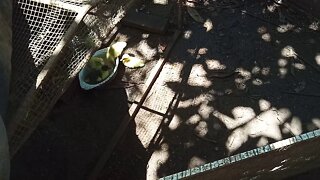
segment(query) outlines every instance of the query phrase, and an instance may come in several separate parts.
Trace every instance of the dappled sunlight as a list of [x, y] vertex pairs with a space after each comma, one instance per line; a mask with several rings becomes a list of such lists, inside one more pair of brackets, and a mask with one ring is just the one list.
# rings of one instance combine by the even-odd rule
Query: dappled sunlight
[[291, 122], [286, 122], [284, 125], [284, 126], [287, 130], [288, 131], [283, 133], [292, 133], [294, 135], [298, 135], [303, 133], [302, 127], [302, 123], [299, 117], [294, 116], [294, 118], [293, 116]]
[[271, 42], [271, 35], [268, 33], [265, 33], [264, 35], [263, 33], [261, 37], [262, 39], [263, 40], [266, 42]]
[[208, 126], [206, 121], [200, 121], [196, 127], [195, 128], [195, 132], [198, 136], [205, 137], [207, 135], [208, 131]]
[[306, 66], [304, 64], [300, 63], [293, 63], [293, 67], [296, 69], [301, 70], [306, 70]]
[[319, 26], [320, 28], [320, 24], [319, 21], [315, 21], [313, 22], [309, 25], [309, 29], [316, 31], [320, 30]]
[[278, 63], [279, 67], [283, 68], [287, 66], [288, 64], [288, 60], [286, 59], [280, 58], [278, 61]]
[[[264, 9], [267, 3], [257, 1], [256, 5], [248, 6], [244, 9], [246, 13], [226, 11], [222, 17], [209, 16], [206, 11], [199, 8], [197, 3], [192, 4], [206, 22], [202, 23], [190, 22], [183, 33], [180, 46], [183, 50], [175, 49], [182, 52], [174, 52], [174, 59], [180, 61], [182, 65], [181, 81], [171, 82], [167, 85], [173, 90], [182, 94], [170, 124], [166, 127], [170, 134], [164, 137], [164, 142], [169, 142], [175, 149], [171, 149], [170, 161], [166, 164], [172, 168], [182, 161], [180, 156], [184, 156], [182, 168], [192, 168], [217, 159], [257, 147], [261, 147], [266, 145], [295, 135], [299, 135], [309, 129], [320, 128], [320, 121], [317, 117], [316, 107], [312, 107], [314, 98], [303, 98], [312, 93], [318, 82], [309, 83], [308, 76], [312, 74], [315, 80], [318, 76], [309, 70], [308, 60], [314, 59], [319, 66], [320, 60], [319, 49], [310, 47], [317, 45], [317, 39], [305, 35], [311, 31], [306, 31], [306, 27], [283, 18], [289, 12], [284, 12], [279, 5], [274, 4], [268, 7], [264, 13], [260, 11]], [[311, 115], [304, 113], [309, 108], [313, 111]], [[282, 165], [273, 171], [282, 170]], [[254, 6], [262, 6], [257, 11]], [[297, 89], [302, 84], [303, 88]], [[163, 167], [164, 171], [169, 167]], [[187, 16], [191, 21], [191, 17]]]
[[187, 30], [183, 32], [183, 35], [184, 39], [190, 39], [192, 35], [192, 31], [191, 30]]
[[271, 107], [271, 103], [269, 101], [262, 99], [260, 99], [259, 102], [259, 107], [261, 111], [266, 111], [270, 109]]
[[257, 147], [261, 147], [267, 145], [269, 143], [268, 138], [262, 136], [262, 138], [261, 136], [256, 145]]
[[212, 84], [211, 80], [208, 79], [206, 75], [207, 75], [207, 73], [203, 66], [199, 64], [194, 64], [191, 70], [191, 73], [188, 80], [188, 84], [192, 86], [200, 86], [200, 85], [204, 87], [208, 87], [212, 85]]
[[281, 54], [283, 57], [287, 57], [287, 58], [291, 57], [295, 58], [297, 57], [297, 53], [296, 53], [294, 48], [291, 46], [287, 46], [285, 47], [281, 50]]
[[188, 167], [189, 169], [205, 164], [207, 161], [206, 160], [196, 156], [193, 156], [190, 160]]
[[144, 39], [145, 39], [149, 38], [150, 34], [144, 33], [142, 35], [143, 40]]
[[174, 116], [169, 125], [168, 126], [169, 129], [173, 131], [174, 130], [175, 130], [180, 126], [181, 122], [182, 121], [178, 118], [180, 117]]
[[160, 149], [153, 152], [152, 156], [150, 158], [147, 166], [148, 170], [146, 175], [146, 179], [158, 179], [161, 177], [159, 177], [157, 172], [161, 166], [162, 165], [168, 160], [170, 156], [169, 151], [169, 145], [165, 143], [163, 143], [162, 145], [161, 143]]
[[207, 59], [205, 62], [207, 66], [208, 70], [222, 70], [226, 69], [226, 65], [222, 64], [219, 60], [211, 59]]
[[188, 125], [194, 125], [198, 124], [201, 120], [201, 116], [199, 114], [195, 114], [193, 115], [188, 119], [187, 119], [185, 123]]
[[240, 107], [236, 107], [231, 110], [232, 113], [235, 120], [239, 122], [247, 122], [256, 116], [256, 115], [253, 109], [249, 107], [244, 107], [238, 106]]
[[208, 119], [210, 115], [214, 110], [213, 107], [212, 107], [209, 105], [207, 104], [209, 103], [207, 99], [206, 101], [203, 101], [200, 106], [198, 110], [198, 114], [204, 119]]
[[208, 32], [212, 30], [213, 28], [213, 22], [209, 19], [208, 19], [204, 22], [203, 27], [206, 28], [206, 32]]
[[247, 142], [248, 138], [249, 138], [247, 134], [243, 128], [237, 128], [236, 130], [232, 131], [231, 135], [228, 138], [225, 145], [228, 151], [228, 154], [230, 154], [232, 153], [241, 147], [243, 144]]
[[280, 33], [285, 33], [290, 31], [294, 29], [296, 27], [294, 25], [287, 23], [289, 24], [280, 25], [277, 27], [277, 31]]
[[320, 129], [320, 118], [314, 118], [313, 117], [312, 122], [316, 127]]
[[317, 54], [315, 57], [316, 64], [320, 66], [320, 54]]
[[286, 68], [279, 68], [279, 74], [280, 78], [285, 78], [288, 73], [288, 69]]
[[226, 127], [230, 130], [234, 129], [248, 122], [253, 118], [256, 116], [256, 115], [252, 108], [248, 107], [237, 107], [231, 110], [233, 117], [230, 117], [224, 114], [214, 110], [213, 115], [226, 125]]
[[264, 26], [262, 26], [258, 28], [257, 31], [258, 33], [262, 35], [263, 34], [267, 33], [267, 28]]
[[144, 40], [140, 41], [138, 45], [135, 47], [133, 48], [137, 49], [138, 52], [142, 55], [145, 60], [151, 60], [156, 56], [157, 52], [157, 48], [153, 48], [148, 45], [147, 40]]
[[[226, 147], [230, 153], [235, 152], [242, 144], [246, 143], [249, 138], [265, 137], [270, 138], [276, 140], [282, 140], [282, 135], [280, 127], [291, 115], [290, 110], [286, 109], [281, 109], [271, 108], [267, 101], [261, 99], [261, 104], [264, 104], [262, 109], [266, 110], [265, 111], [256, 116], [252, 109], [248, 107], [237, 107], [232, 110], [234, 117], [230, 117], [226, 115], [219, 112], [214, 112], [214, 116], [218, 118], [228, 129], [233, 130], [226, 143]], [[289, 125], [290, 129], [290, 134], [292, 129], [296, 133], [301, 133], [301, 123], [299, 124], [300, 121], [297, 119], [293, 119]], [[264, 142], [259, 142], [262, 144]]]

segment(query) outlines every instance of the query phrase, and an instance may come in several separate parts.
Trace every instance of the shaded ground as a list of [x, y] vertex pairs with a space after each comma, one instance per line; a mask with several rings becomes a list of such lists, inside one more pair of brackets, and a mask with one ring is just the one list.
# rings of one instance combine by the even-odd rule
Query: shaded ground
[[[206, 22], [212, 22], [212, 29], [203, 27], [203, 23], [196, 23], [186, 14], [185, 27], [182, 35], [174, 49], [168, 65], [179, 67], [179, 72], [162, 79], [163, 85], [177, 94], [176, 99], [178, 105], [174, 110], [173, 116], [161, 128], [158, 140], [154, 142], [146, 152], [135, 133], [136, 125], [132, 123], [126, 135], [119, 144], [102, 174], [100, 179], [154, 179], [222, 158], [228, 155], [244, 151], [289, 137], [320, 128], [320, 112], [318, 112], [320, 55], [320, 38], [317, 24], [300, 13], [284, 7], [277, 7], [273, 4], [263, 1], [248, 0], [244, 2], [225, 4], [212, 1], [197, 1], [196, 7]], [[150, 61], [142, 70], [117, 75], [135, 86], [129, 90], [125, 91], [123, 83], [113, 85], [109, 88], [86, 92], [81, 91], [76, 82], [52, 112], [48, 120], [40, 126], [13, 161], [13, 179], [24, 179], [29, 176], [33, 179], [81, 179], [88, 174], [87, 167], [92, 167], [110, 138], [120, 119], [128, 110], [127, 100], [133, 101], [139, 92], [139, 84], [143, 83], [159, 54], [159, 44], [166, 42], [166, 38], [157, 41], [145, 33], [128, 29], [122, 29], [118, 38], [128, 38], [129, 46], [140, 45], [142, 50], [139, 55]]]

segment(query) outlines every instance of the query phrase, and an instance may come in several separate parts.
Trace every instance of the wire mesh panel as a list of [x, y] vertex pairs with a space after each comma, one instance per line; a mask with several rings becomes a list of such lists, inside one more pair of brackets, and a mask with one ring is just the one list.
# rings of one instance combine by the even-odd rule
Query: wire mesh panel
[[61, 40], [64, 34], [70, 26], [78, 13], [76, 12], [53, 6], [29, 0], [19, 0], [14, 3], [13, 34], [13, 42], [12, 65], [13, 70], [12, 75], [11, 94], [15, 95], [11, 97], [11, 102], [19, 103], [24, 97], [31, 87], [33, 86], [37, 76], [55, 49], [57, 45]]
[[[11, 151], [15, 151], [22, 142], [22, 137], [26, 136], [26, 133], [35, 128], [34, 125], [34, 121], [26, 120], [30, 111], [41, 111], [41, 109], [36, 109], [40, 106], [35, 107], [31, 105], [36, 93], [31, 89], [37, 89], [36, 82], [39, 74], [48, 63], [51, 58], [58, 55], [56, 52], [62, 41], [67, 43], [68, 39], [64, 37], [68, 31], [69, 33], [71, 28], [79, 16], [79, 11], [86, 11], [87, 6], [79, 6], [67, 4], [65, 2], [52, 0], [48, 1], [26, 0], [18, 0], [13, 2], [13, 33], [12, 74], [10, 91], [10, 101], [8, 117], [8, 131]], [[46, 96], [47, 92], [40, 95], [42, 96]]]
[[[94, 51], [97, 50], [103, 39], [105, 39], [117, 23], [123, 16], [125, 10], [136, 0], [131, 0], [129, 4], [127, 0], [99, 1], [95, 1], [95, 8], [92, 9], [93, 3], [88, 4], [88, 0], [56, 0], [52, 6], [52, 0], [19, 0], [14, 3], [14, 17], [13, 59], [12, 61], [13, 71], [10, 96], [10, 107], [8, 115], [9, 120], [8, 124], [9, 141], [11, 156], [15, 154], [37, 126], [45, 117], [76, 75], [84, 65]], [[83, 17], [90, 8], [91, 10], [82, 20]]]

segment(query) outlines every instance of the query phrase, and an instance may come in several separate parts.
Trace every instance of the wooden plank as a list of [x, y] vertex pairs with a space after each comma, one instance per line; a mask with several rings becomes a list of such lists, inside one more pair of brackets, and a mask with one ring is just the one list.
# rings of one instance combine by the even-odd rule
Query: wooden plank
[[318, 153], [320, 146], [320, 129], [306, 133], [291, 138], [279, 141], [266, 146], [260, 147], [212, 162], [190, 169], [170, 175], [161, 179], [161, 180], [168, 179], [183, 179], [181, 178], [208, 180], [213, 178], [216, 179], [282, 179], [319, 167], [320, 159], [320, 154]]
[[181, 82], [180, 73], [183, 67], [183, 64], [172, 64], [167, 63], [163, 68], [161, 74], [153, 86], [147, 99], [143, 104], [143, 106], [148, 108], [159, 113], [164, 114], [164, 116], [156, 116], [155, 113], [149, 112], [151, 111], [140, 110], [136, 117], [135, 116], [136, 132], [137, 136], [144, 148], [148, 148], [150, 144], [154, 138], [158, 129], [163, 122], [167, 115], [168, 110], [172, 102], [176, 95], [176, 93], [170, 87], [166, 86], [166, 82], [173, 82], [177, 83]]
[[128, 13], [123, 19], [122, 21], [123, 25], [124, 25], [140, 29], [155, 33], [159, 33], [161, 34], [165, 33], [168, 23], [168, 18], [157, 16], [151, 14], [147, 14], [142, 12], [138, 12], [133, 9], [128, 12]]

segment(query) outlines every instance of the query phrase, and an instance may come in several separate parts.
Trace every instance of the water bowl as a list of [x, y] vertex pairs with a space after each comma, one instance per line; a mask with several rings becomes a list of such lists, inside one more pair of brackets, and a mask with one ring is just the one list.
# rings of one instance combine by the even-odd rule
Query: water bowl
[[[118, 57], [115, 61], [115, 65], [112, 72], [107, 78], [100, 82], [95, 84], [93, 84], [85, 82], [85, 77], [86, 77], [88, 73], [87, 74], [86, 66], [80, 71], [78, 77], [79, 75], [80, 87], [85, 90], [89, 90], [106, 84], [112, 80], [116, 75], [118, 68], [120, 59]], [[106, 54], [107, 50], [107, 48], [106, 48], [96, 51], [93, 55], [93, 57], [101, 55]]]

